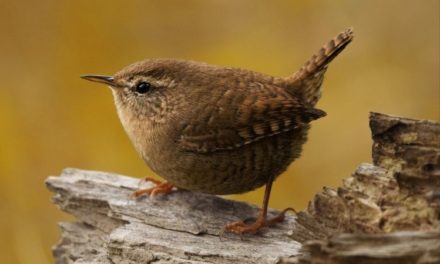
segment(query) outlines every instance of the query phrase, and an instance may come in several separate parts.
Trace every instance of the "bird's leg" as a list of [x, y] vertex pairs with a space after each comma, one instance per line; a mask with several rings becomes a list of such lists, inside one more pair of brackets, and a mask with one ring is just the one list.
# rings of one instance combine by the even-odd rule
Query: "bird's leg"
[[142, 180], [146, 182], [151, 182], [156, 185], [159, 185], [163, 183], [163, 181], [156, 179], [152, 177], [146, 177]]
[[153, 187], [144, 189], [140, 189], [134, 192], [132, 195], [137, 198], [143, 195], [150, 195], [148, 196], [153, 197], [157, 194], [161, 194], [159, 193], [165, 194], [170, 193], [175, 186], [172, 183], [165, 181], [164, 182], [153, 178], [147, 177], [143, 180], [145, 181], [149, 181], [155, 184], [157, 186]]
[[292, 208], [286, 208], [279, 214], [275, 217], [267, 220], [267, 211], [269, 200], [273, 179], [270, 179], [266, 185], [263, 203], [263, 205], [255, 222], [251, 224], [247, 224], [242, 221], [233, 222], [228, 224], [224, 227], [224, 232], [228, 232], [235, 233], [240, 235], [247, 234], [254, 234], [258, 232], [262, 228], [276, 224], [283, 221], [285, 217], [286, 211], [290, 211], [297, 212]]

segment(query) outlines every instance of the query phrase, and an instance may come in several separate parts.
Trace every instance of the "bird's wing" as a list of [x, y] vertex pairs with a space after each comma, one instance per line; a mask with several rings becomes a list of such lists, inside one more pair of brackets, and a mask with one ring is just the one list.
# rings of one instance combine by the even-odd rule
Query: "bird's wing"
[[[259, 140], [292, 130], [308, 123], [315, 119], [325, 116], [325, 112], [314, 108], [309, 108], [304, 106], [295, 98], [281, 90], [274, 92], [273, 89], [264, 89], [263, 93], [260, 91], [253, 94], [249, 91], [245, 96], [237, 91], [233, 92], [227, 90], [217, 103], [217, 106], [200, 110], [200, 116], [203, 115], [207, 116], [201, 119], [206, 121], [200, 123], [200, 119], [194, 122], [188, 121], [182, 127], [178, 144], [182, 150], [200, 153], [206, 153], [218, 151], [235, 149]], [[235, 103], [225, 104], [220, 100], [235, 100]], [[226, 105], [228, 107], [227, 111], [221, 107]]]

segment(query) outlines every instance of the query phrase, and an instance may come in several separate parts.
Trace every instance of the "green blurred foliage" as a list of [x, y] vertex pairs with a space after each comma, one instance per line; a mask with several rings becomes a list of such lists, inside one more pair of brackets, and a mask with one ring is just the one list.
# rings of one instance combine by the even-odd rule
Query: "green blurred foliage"
[[[324, 85], [324, 93], [318, 107], [329, 112], [327, 117], [314, 123], [302, 156], [275, 184], [270, 206], [277, 208], [292, 206], [303, 209], [311, 197], [324, 186], [336, 186], [362, 162], [369, 162], [371, 145], [368, 123], [368, 111], [376, 111], [422, 119], [440, 119], [439, 48], [439, 1], [366, 0], [286, 1], [222, 1], [218, 0], [158, 1], [94, 1], [78, 0], [12, 1], [0, 0], [0, 71], [1, 77], [0, 100], [0, 214], [0, 263], [52, 263], [50, 248], [58, 239], [57, 221], [70, 219], [50, 204], [51, 194], [45, 189], [44, 180], [49, 175], [57, 175], [66, 167], [111, 171], [140, 177], [153, 175], [136, 154], [119, 124], [109, 89], [80, 80], [80, 74], [91, 73], [112, 74], [127, 64], [146, 58], [167, 57], [197, 60], [215, 64], [242, 67], [275, 75], [289, 75], [299, 68], [320, 46], [346, 27], [354, 26], [356, 39], [330, 66]], [[260, 204], [263, 189], [232, 197]]]

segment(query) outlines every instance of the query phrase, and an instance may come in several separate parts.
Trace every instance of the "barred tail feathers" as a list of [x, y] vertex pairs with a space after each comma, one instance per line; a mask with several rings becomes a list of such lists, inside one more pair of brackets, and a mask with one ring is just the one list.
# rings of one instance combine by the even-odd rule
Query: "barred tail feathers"
[[320, 87], [322, 83], [324, 75], [328, 65], [353, 39], [353, 32], [352, 28], [349, 28], [340, 33], [326, 44], [315, 54], [295, 73], [291, 76], [287, 77], [287, 81], [297, 90], [296, 93], [299, 93], [307, 104], [314, 106], [319, 99], [321, 94]]

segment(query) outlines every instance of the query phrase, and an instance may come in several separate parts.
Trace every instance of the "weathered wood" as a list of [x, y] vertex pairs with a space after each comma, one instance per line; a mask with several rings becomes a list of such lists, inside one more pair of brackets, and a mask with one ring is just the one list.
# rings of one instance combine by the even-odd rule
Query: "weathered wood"
[[292, 263], [308, 264], [311, 263], [338, 263], [342, 264], [357, 263], [384, 264], [440, 263], [440, 232], [412, 231], [396, 232], [385, 234], [342, 234], [325, 241], [316, 241], [304, 243], [304, 251], [308, 253], [296, 259], [291, 259]]
[[343, 181], [343, 185], [335, 190], [326, 188], [315, 196], [306, 210], [302, 213], [322, 224], [334, 236], [325, 240], [313, 240], [303, 243], [302, 257], [286, 259], [286, 263], [440, 263], [440, 122], [402, 118], [372, 112], [370, 119], [373, 141], [373, 157], [374, 165], [362, 164], [352, 176]]
[[215, 196], [183, 191], [177, 191], [165, 196], [137, 200], [131, 197], [132, 192], [137, 189], [140, 183], [138, 179], [108, 173], [70, 169], [66, 169], [60, 177], [48, 177], [47, 187], [56, 194], [54, 201], [61, 209], [75, 216], [79, 223], [61, 225], [63, 236], [55, 251], [55, 257], [62, 263], [69, 259], [80, 259], [85, 256], [90, 262], [91, 246], [72, 246], [76, 245], [101, 245], [95, 251], [98, 259], [102, 260], [103, 252], [114, 263], [147, 263], [154, 260], [166, 263], [276, 263], [280, 258], [297, 254], [301, 244], [290, 238], [292, 227], [296, 224], [294, 216], [288, 215], [286, 221], [275, 228], [268, 229], [259, 236], [253, 237], [240, 237], [227, 235], [221, 240], [218, 234], [226, 223], [242, 219], [258, 213], [258, 207], [244, 203], [228, 200]]
[[440, 206], [435, 205], [439, 202], [440, 180], [440, 123], [426, 120], [421, 121], [397, 117], [371, 112], [370, 121], [373, 139], [373, 157], [374, 165], [362, 164], [352, 176], [343, 181], [343, 185], [335, 190], [326, 188], [316, 195], [305, 212], [325, 226], [327, 230], [333, 230], [332, 233], [347, 232], [379, 233], [403, 230], [427, 230], [440, 229]]
[[77, 217], [75, 223], [61, 223], [61, 239], [54, 249], [54, 255], [57, 263], [281, 263], [389, 263], [440, 263], [440, 122], [420, 121], [372, 113], [370, 119], [374, 143], [373, 148], [374, 165], [362, 163], [351, 177], [345, 179], [338, 189], [325, 188], [312, 199], [307, 209], [295, 215], [289, 214], [285, 222], [253, 236], [238, 237], [234, 235], [227, 235], [221, 240], [219, 234], [224, 224], [258, 214], [258, 207], [205, 194], [177, 191], [169, 195], [136, 200], [130, 195], [142, 182], [137, 179], [108, 173], [70, 169], [66, 169], [60, 177], [49, 177], [46, 182], [49, 189], [55, 193], [54, 202], [64, 211]]

